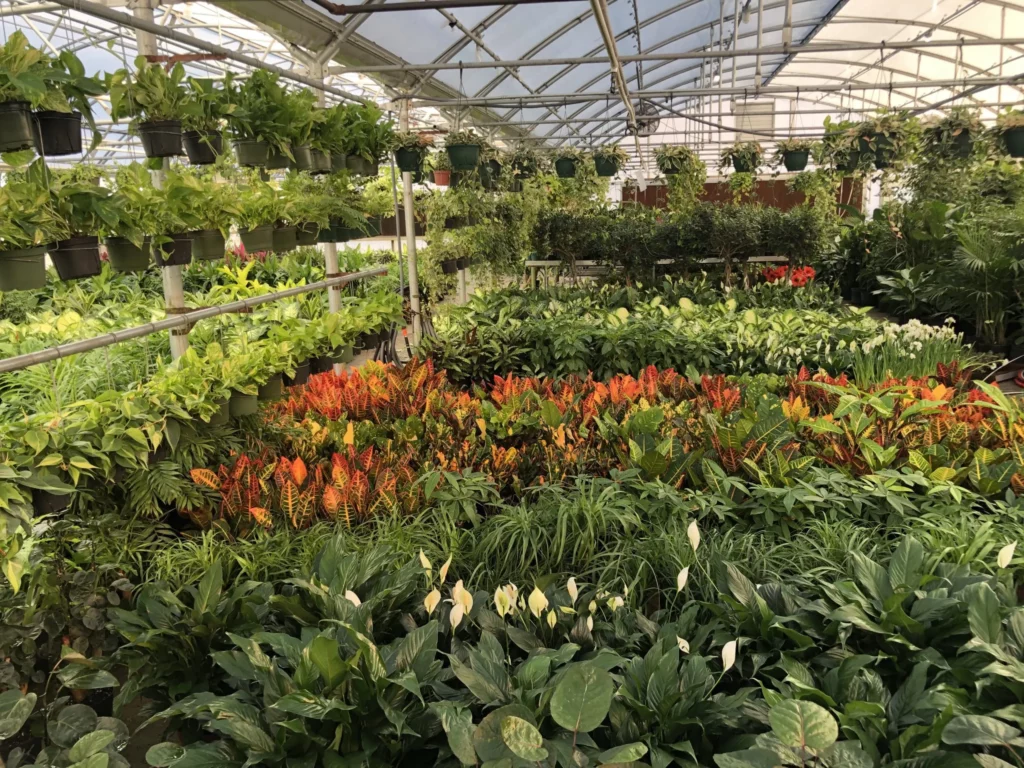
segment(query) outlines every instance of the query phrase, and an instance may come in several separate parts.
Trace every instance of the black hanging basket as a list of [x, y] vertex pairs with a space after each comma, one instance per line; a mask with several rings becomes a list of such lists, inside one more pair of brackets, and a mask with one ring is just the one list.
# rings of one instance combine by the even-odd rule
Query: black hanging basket
[[273, 250], [273, 227], [270, 225], [261, 225], [250, 230], [240, 229], [239, 234], [242, 244], [247, 253], [264, 252], [268, 252]]
[[37, 151], [44, 156], [62, 156], [80, 154], [83, 148], [82, 133], [82, 114], [78, 112], [67, 113], [52, 111], [41, 111], [34, 114], [37, 130]]
[[283, 150], [272, 146], [269, 150], [268, 158], [265, 167], [269, 170], [277, 170], [286, 169], [289, 164], [289, 159]]
[[54, 250], [50, 251], [50, 256], [61, 280], [66, 281], [81, 279], [99, 275], [102, 269], [102, 265], [99, 253], [99, 240], [97, 236], [76, 236], [57, 243]]
[[226, 251], [226, 242], [223, 233], [216, 229], [192, 231], [192, 254], [195, 261], [211, 261], [223, 259]]
[[797, 172], [802, 171], [806, 168], [809, 158], [809, 150], [791, 150], [783, 153], [783, 162], [787, 171], [792, 172]]
[[313, 166], [312, 152], [310, 145], [293, 145], [291, 148], [293, 160], [289, 162], [289, 167], [294, 170], [303, 171], [310, 171]]
[[272, 238], [273, 251], [276, 253], [287, 253], [295, 250], [297, 246], [297, 230], [295, 225], [282, 225], [274, 228]]
[[312, 165], [309, 172], [313, 175], [323, 175], [331, 173], [332, 169], [332, 164], [331, 157], [325, 152], [312, 148], [311, 153]]
[[574, 178], [576, 175], [576, 161], [571, 158], [564, 158], [558, 158], [555, 162], [555, 168], [558, 178]]
[[34, 134], [33, 117], [30, 103], [25, 101], [9, 101], [0, 103], [0, 152], [13, 152], [34, 148]]
[[159, 158], [179, 156], [183, 154], [181, 121], [175, 120], [168, 120], [166, 121], [150, 121], [139, 124], [138, 131], [147, 158]]
[[461, 257], [456, 260], [458, 270], [464, 270], [469, 267], [470, 261], [468, 257]]
[[236, 157], [239, 165], [247, 167], [262, 167], [266, 166], [269, 156], [270, 148], [267, 142], [256, 140], [236, 140], [234, 143]]
[[596, 171], [599, 177], [611, 177], [615, 176], [619, 168], [618, 160], [614, 157], [600, 156], [595, 156], [594, 159]]
[[105, 242], [109, 262], [114, 269], [119, 272], [139, 272], [144, 271], [149, 267], [151, 249], [148, 239], [141, 247], [136, 245], [126, 238], [118, 237], [109, 237]]
[[153, 259], [158, 267], [181, 266], [189, 264], [192, 260], [192, 239], [190, 233], [179, 233], [170, 235], [170, 241], [159, 245], [153, 243], [152, 248]]
[[458, 269], [458, 259], [449, 259], [441, 262], [442, 273], [448, 275], [457, 273]]
[[312, 246], [317, 244], [320, 227], [317, 223], [310, 222], [298, 224], [296, 227], [296, 241], [298, 246]]
[[223, 153], [223, 138], [220, 132], [214, 131], [199, 131], [194, 130], [183, 133], [183, 144], [190, 163], [194, 165], [207, 165], [214, 164], [219, 156]]
[[36, 290], [46, 286], [46, 275], [45, 258], [47, 250], [47, 246], [37, 246], [29, 248], [17, 249], [0, 252], [0, 291], [29, 290]]
[[395, 151], [396, 163], [400, 171], [414, 173], [420, 170], [422, 159], [422, 151], [417, 149], [400, 148]]

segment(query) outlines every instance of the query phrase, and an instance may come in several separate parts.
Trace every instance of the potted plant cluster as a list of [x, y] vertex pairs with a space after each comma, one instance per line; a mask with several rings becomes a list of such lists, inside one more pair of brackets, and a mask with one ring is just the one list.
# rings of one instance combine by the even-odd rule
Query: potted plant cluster
[[313, 162], [311, 142], [315, 126], [324, 120], [323, 110], [316, 109], [316, 95], [309, 89], [285, 92], [284, 111], [280, 119], [285, 126], [285, 136], [287, 143], [285, 154], [289, 156], [288, 167], [301, 171], [312, 171]]
[[276, 74], [261, 70], [255, 70], [240, 84], [230, 81], [225, 83], [226, 98], [233, 108], [227, 118], [228, 127], [232, 135], [235, 152], [239, 165], [246, 167], [268, 167], [273, 152], [276, 167], [284, 167], [287, 163], [287, 157], [284, 153], [286, 142], [283, 116], [285, 112], [286, 93]]
[[655, 151], [655, 158], [659, 171], [667, 176], [679, 174], [697, 165], [701, 165], [701, 161], [694, 151], [683, 145], [659, 145]]
[[933, 120], [923, 127], [927, 151], [939, 153], [945, 157], [966, 158], [971, 155], [976, 139], [981, 136], [984, 129], [978, 111], [965, 106], [955, 106], [940, 118]]
[[756, 173], [758, 168], [762, 164], [763, 152], [760, 144], [754, 141], [740, 141], [723, 150], [721, 154], [721, 168], [731, 165], [737, 173]]
[[1024, 157], [1024, 110], [1010, 109], [998, 115], [995, 129], [1000, 138], [1007, 152], [1011, 157], [1018, 158]]
[[224, 153], [222, 129], [225, 121], [234, 110], [234, 105], [229, 101], [232, 93], [230, 86], [233, 75], [229, 72], [222, 81], [209, 78], [189, 78], [186, 85], [187, 99], [189, 108], [182, 118], [184, 148], [190, 162], [194, 165], [211, 165]]
[[40, 159], [23, 171], [9, 174], [7, 181], [0, 189], [0, 291], [27, 290], [42, 288], [46, 282], [45, 256], [50, 244], [68, 239], [71, 233], [66, 223], [52, 203], [47, 170]]
[[429, 137], [417, 132], [404, 131], [396, 133], [394, 139], [395, 147], [394, 152], [396, 165], [401, 172], [417, 173], [421, 170], [426, 149], [431, 143]]
[[148, 62], [144, 55], [135, 59], [135, 73], [125, 69], [118, 70], [109, 77], [108, 89], [110, 94], [111, 116], [114, 120], [130, 118], [130, 129], [139, 135], [147, 157], [154, 158], [174, 157], [182, 154], [182, 120], [186, 113], [191, 113], [196, 108], [190, 102], [184, 85], [185, 71], [181, 63], [177, 63], [168, 71], [162, 65]]
[[615, 176], [618, 172], [628, 161], [629, 157], [628, 153], [617, 144], [603, 145], [593, 150], [593, 157], [598, 177], [610, 177]]
[[96, 166], [79, 165], [72, 169], [51, 172], [49, 187], [54, 209], [69, 229], [69, 237], [56, 242], [50, 256], [61, 280], [74, 280], [98, 275], [102, 271], [98, 240], [117, 230], [120, 217], [111, 188], [101, 184], [105, 177]]
[[151, 245], [149, 237], [156, 228], [156, 215], [160, 203], [158, 193], [152, 183], [149, 171], [138, 162], [119, 167], [116, 172], [114, 201], [118, 211], [118, 223], [115, 231], [108, 234], [104, 242], [111, 267], [120, 272], [137, 272], [147, 270], [151, 260]]
[[773, 164], [776, 168], [782, 164], [788, 172], [801, 172], [806, 168], [815, 142], [805, 139], [791, 138], [777, 141]]
[[170, 177], [178, 176], [174, 183], [190, 189], [194, 192], [189, 199], [191, 206], [187, 219], [194, 228], [190, 233], [193, 259], [197, 261], [211, 261], [223, 259], [226, 251], [226, 240], [233, 222], [239, 213], [240, 207], [237, 188], [230, 182], [218, 179], [216, 168], [191, 170], [180, 168], [168, 173]]
[[585, 158], [585, 154], [582, 150], [571, 147], [567, 147], [559, 150], [555, 153], [554, 167], [558, 178], [574, 178], [576, 175], [577, 167]]
[[208, 203], [203, 197], [204, 188], [195, 175], [185, 173], [169, 172], [161, 188], [156, 191], [157, 209], [153, 214], [153, 221], [150, 239], [154, 263], [159, 267], [184, 266], [192, 261], [192, 234], [203, 226], [203, 218], [198, 211]]
[[283, 203], [273, 186], [262, 180], [255, 172], [249, 174], [242, 185], [237, 188], [239, 208], [235, 222], [243, 245], [248, 253], [269, 252], [274, 249], [274, 228], [283, 217]]
[[483, 139], [471, 129], [450, 132], [445, 139], [446, 150], [452, 165], [453, 170], [462, 172], [475, 170], [479, 163]]

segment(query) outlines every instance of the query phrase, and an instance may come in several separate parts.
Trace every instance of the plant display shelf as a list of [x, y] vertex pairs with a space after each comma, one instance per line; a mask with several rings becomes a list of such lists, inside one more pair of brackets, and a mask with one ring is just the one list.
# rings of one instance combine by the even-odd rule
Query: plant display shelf
[[[526, 260], [526, 267], [529, 272], [529, 286], [535, 288], [540, 287], [539, 278], [543, 277], [544, 286], [548, 287], [550, 278], [549, 271], [554, 270], [557, 278], [557, 270], [566, 265], [560, 260]], [[575, 260], [574, 265], [578, 276], [590, 277], [604, 275], [609, 271], [610, 265], [594, 260]], [[747, 259], [742, 263], [751, 264], [765, 264], [788, 263], [789, 259], [784, 256], [760, 256]], [[696, 263], [700, 265], [712, 265], [724, 263], [721, 258], [714, 257], [702, 259]], [[659, 266], [669, 265], [675, 263], [672, 259], [664, 259], [657, 262]]]

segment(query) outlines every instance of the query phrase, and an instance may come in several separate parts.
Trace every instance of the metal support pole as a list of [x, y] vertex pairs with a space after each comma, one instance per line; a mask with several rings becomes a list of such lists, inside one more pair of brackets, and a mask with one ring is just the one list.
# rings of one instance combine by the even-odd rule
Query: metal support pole
[[[734, 0], [734, 6], [733, 23], [734, 27], [733, 31], [732, 50], [734, 54], [737, 52], [739, 25], [740, 19], [740, 5], [739, 0]], [[734, 55], [732, 59], [732, 70], [731, 85], [734, 89], [736, 84], [737, 64], [738, 57]]]
[[[757, 49], [762, 48], [763, 40], [764, 0], [758, 0], [757, 42]], [[762, 58], [761, 54], [757, 54], [755, 68], [755, 89], [759, 90], [762, 84]]]
[[[409, 285], [410, 289], [410, 308], [412, 315], [412, 326], [413, 346], [417, 348], [422, 338], [422, 324], [417, 262], [415, 226], [415, 207], [411, 172], [403, 172], [403, 198], [407, 243]], [[409, 128], [409, 113], [410, 107], [408, 99], [403, 99], [400, 105], [399, 122], [400, 130], [406, 132]]]
[[785, 9], [784, 26], [782, 36], [783, 47], [788, 48], [792, 43], [792, 22], [793, 0], [787, 0]]
[[464, 304], [468, 301], [467, 292], [467, 269], [459, 269], [457, 275], [457, 296], [459, 304]]

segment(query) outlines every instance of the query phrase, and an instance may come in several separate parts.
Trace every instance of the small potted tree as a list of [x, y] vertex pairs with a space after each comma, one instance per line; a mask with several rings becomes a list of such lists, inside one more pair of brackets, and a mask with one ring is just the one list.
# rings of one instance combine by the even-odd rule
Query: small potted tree
[[772, 164], [777, 168], [782, 164], [788, 172], [796, 172], [803, 171], [807, 166], [813, 147], [813, 142], [807, 139], [795, 138], [781, 140], [777, 142]]
[[135, 74], [124, 68], [110, 76], [109, 87], [112, 119], [118, 120], [126, 117], [131, 119], [130, 128], [140, 136], [147, 158], [159, 158], [178, 156], [182, 154], [182, 117], [195, 108], [189, 104], [183, 83], [185, 76], [184, 67], [178, 62], [168, 72], [162, 65], [149, 63], [143, 55], [135, 59]]
[[421, 169], [427, 146], [431, 143], [429, 138], [417, 132], [406, 131], [395, 133], [395, 148], [394, 152], [396, 165], [401, 172], [415, 173]]
[[1024, 157], [1024, 111], [1011, 109], [1002, 113], [997, 117], [996, 130], [1007, 152], [1011, 157], [1018, 158]]
[[621, 148], [619, 143], [608, 145], [603, 145], [593, 150], [593, 156], [596, 170], [598, 177], [614, 177], [624, 165], [628, 162], [629, 156], [627, 152]]
[[446, 137], [445, 146], [454, 171], [473, 171], [479, 163], [481, 147], [484, 142], [474, 131], [469, 129], [450, 132]]
[[194, 165], [209, 165], [214, 163], [223, 152], [223, 140], [222, 129], [224, 121], [234, 111], [234, 106], [230, 102], [232, 73], [228, 73], [223, 81], [218, 81], [208, 78], [189, 78], [186, 87], [188, 109], [182, 119], [184, 148], [190, 162]]
[[236, 220], [241, 241], [248, 253], [272, 251], [274, 246], [274, 226], [283, 216], [283, 203], [277, 192], [271, 185], [259, 178], [258, 173], [251, 173], [239, 190], [239, 208]]
[[92, 146], [98, 144], [100, 137], [93, 114], [90, 100], [105, 93], [105, 86], [99, 78], [86, 76], [83, 64], [72, 52], [64, 50], [51, 62], [45, 76], [48, 82], [47, 95], [41, 109], [34, 114], [38, 132], [37, 151], [45, 156], [64, 156], [82, 153], [82, 122], [84, 117], [92, 129], [93, 135]]
[[970, 157], [976, 138], [982, 134], [984, 129], [978, 111], [965, 106], [955, 106], [940, 118], [932, 120], [924, 126], [923, 132], [926, 151], [946, 157], [964, 159]]
[[111, 190], [100, 183], [103, 178], [103, 172], [96, 166], [79, 165], [69, 170], [53, 171], [50, 178], [50, 192], [54, 208], [69, 228], [69, 237], [57, 242], [49, 254], [61, 280], [73, 280], [99, 275], [102, 269], [99, 248], [99, 238], [116, 231], [119, 223], [119, 213]]
[[39, 50], [31, 46], [22, 31], [13, 31], [0, 49], [0, 152], [12, 152], [31, 149], [34, 143], [34, 129], [32, 115], [32, 107], [41, 107], [49, 97], [46, 76], [50, 60]]
[[42, 288], [46, 283], [45, 257], [49, 243], [67, 239], [70, 234], [69, 228], [53, 206], [48, 188], [47, 171], [41, 160], [37, 160], [26, 171], [9, 174], [6, 184], [0, 188], [0, 291], [31, 290]]
[[763, 152], [759, 143], [752, 141], [739, 141], [722, 151], [720, 169], [731, 165], [737, 173], [755, 173], [760, 165], [763, 157]]
[[560, 178], [572, 178], [576, 177], [577, 165], [584, 160], [584, 153], [579, 149], [572, 147], [566, 147], [556, 151], [554, 164], [556, 175]]
[[287, 157], [283, 150], [287, 143], [284, 133], [283, 116], [286, 110], [286, 92], [279, 83], [277, 74], [255, 69], [241, 85], [226, 84], [228, 101], [234, 106], [227, 118], [228, 127], [234, 139], [234, 148], [239, 165], [246, 167], [268, 167], [272, 150], [275, 158], [274, 167], [286, 167]]

